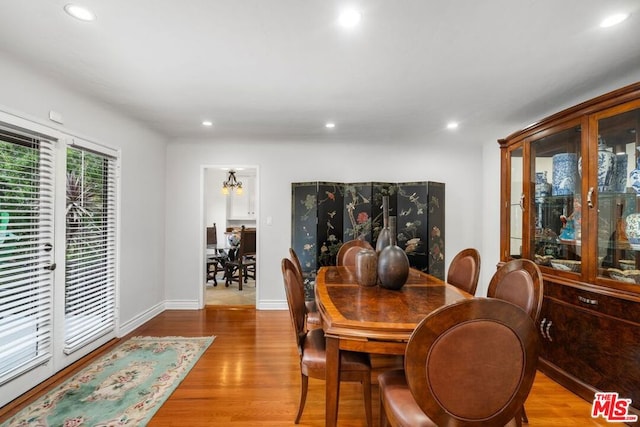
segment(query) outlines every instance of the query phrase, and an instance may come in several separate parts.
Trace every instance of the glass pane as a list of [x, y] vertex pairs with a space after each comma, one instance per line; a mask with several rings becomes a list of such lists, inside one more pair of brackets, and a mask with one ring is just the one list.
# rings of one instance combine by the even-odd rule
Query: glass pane
[[531, 233], [530, 251], [536, 263], [562, 271], [581, 272], [581, 190], [580, 181], [582, 174], [581, 167], [582, 161], [580, 149], [581, 143], [581, 127], [576, 126], [536, 140], [531, 143], [532, 173], [531, 179], [534, 203], [531, 213], [531, 224], [534, 229]]
[[46, 267], [50, 264], [50, 256], [46, 250], [45, 243], [50, 243], [53, 230], [52, 199], [53, 183], [51, 169], [53, 162], [53, 144], [48, 141], [42, 141], [0, 131], [0, 385], [51, 358], [51, 344], [53, 279]]
[[[598, 232], [597, 247], [600, 264], [598, 272], [600, 276], [609, 277], [623, 282], [640, 283], [640, 268], [638, 252], [640, 248], [640, 211], [637, 196], [640, 192], [640, 145], [638, 141], [638, 129], [640, 121], [640, 108], [617, 115], [598, 120], [599, 143], [598, 184], [599, 189], [598, 204]], [[611, 180], [605, 181], [610, 176]]]
[[114, 329], [115, 323], [115, 160], [101, 155], [74, 148], [67, 148], [66, 220], [65, 322], [65, 353], [69, 354], [89, 342]]
[[510, 187], [511, 191], [510, 200], [510, 230], [509, 253], [511, 258], [521, 258], [522, 254], [523, 224], [523, 210], [521, 205], [522, 201], [523, 177], [523, 149], [520, 147], [511, 151], [510, 159], [511, 167], [511, 182]]

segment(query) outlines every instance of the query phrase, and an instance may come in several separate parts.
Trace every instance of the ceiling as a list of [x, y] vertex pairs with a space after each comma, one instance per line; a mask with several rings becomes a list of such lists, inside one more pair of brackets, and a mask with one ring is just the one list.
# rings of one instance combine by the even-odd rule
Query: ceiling
[[[354, 139], [367, 141], [430, 140], [446, 137], [448, 120], [459, 122], [456, 140], [474, 142], [506, 136], [494, 134], [498, 124], [511, 132], [564, 107], [594, 87], [640, 73], [640, 4], [639, 0], [344, 0], [76, 0], [98, 15], [91, 24], [70, 18], [62, 7], [73, 0], [2, 0], [0, 7], [0, 55], [25, 63], [44, 75], [135, 119], [169, 138], [238, 138], [299, 140], [319, 138]], [[336, 25], [338, 13], [347, 6], [357, 6], [363, 15], [359, 26], [347, 30]], [[622, 11], [633, 13], [629, 19], [617, 26], [603, 30], [598, 24], [607, 14]], [[201, 125], [203, 119], [213, 120], [214, 126], [206, 128]], [[335, 121], [335, 129], [325, 129], [326, 121]]]

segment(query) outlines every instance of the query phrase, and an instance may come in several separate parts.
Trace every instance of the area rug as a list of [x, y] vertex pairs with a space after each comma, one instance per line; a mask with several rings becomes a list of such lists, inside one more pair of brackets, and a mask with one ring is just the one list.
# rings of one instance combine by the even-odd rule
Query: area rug
[[134, 337], [119, 345], [104, 356], [95, 361], [65, 382], [21, 411], [1, 426], [3, 427], [26, 426], [62, 426], [66, 427], [95, 426], [144, 426], [171, 394], [195, 364], [216, 337]]

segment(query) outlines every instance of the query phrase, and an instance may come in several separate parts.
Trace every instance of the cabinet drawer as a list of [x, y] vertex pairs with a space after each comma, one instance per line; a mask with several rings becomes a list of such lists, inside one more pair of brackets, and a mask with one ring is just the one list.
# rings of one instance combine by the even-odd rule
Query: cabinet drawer
[[621, 320], [625, 320], [640, 325], [640, 303], [615, 297], [596, 292], [589, 291], [568, 285], [555, 283], [551, 281], [545, 280], [544, 285], [544, 290], [545, 298], [551, 298], [588, 310], [614, 317]]

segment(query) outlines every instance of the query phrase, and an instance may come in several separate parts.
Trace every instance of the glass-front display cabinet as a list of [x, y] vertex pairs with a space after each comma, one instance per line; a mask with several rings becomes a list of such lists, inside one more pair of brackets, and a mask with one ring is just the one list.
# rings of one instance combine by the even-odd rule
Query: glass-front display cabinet
[[542, 341], [540, 369], [587, 400], [592, 401], [596, 391], [617, 391], [620, 397], [631, 399], [634, 413], [640, 412], [640, 252], [640, 84], [636, 83], [555, 114], [499, 141], [501, 153], [501, 262], [519, 258], [530, 259], [538, 265], [544, 276], [544, 299], [538, 327]]
[[580, 114], [576, 111], [566, 117], [542, 122], [500, 141], [503, 153], [503, 186], [504, 209], [502, 217], [502, 236], [501, 259], [528, 258], [537, 263], [545, 273], [615, 288], [622, 291], [640, 295], [640, 135], [640, 99], [588, 114]]

